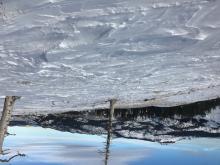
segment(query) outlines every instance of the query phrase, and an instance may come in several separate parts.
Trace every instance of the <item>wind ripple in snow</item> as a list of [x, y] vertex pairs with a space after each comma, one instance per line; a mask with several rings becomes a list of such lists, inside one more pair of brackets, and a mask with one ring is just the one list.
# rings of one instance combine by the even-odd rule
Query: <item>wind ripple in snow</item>
[[[114, 0], [77, 1], [67, 0], [31, 0], [8, 0], [3, 2], [0, 8], [0, 90], [2, 95], [23, 95], [22, 101], [18, 105], [18, 109], [60, 109], [76, 109], [90, 108], [94, 106], [106, 106], [105, 101], [111, 98], [119, 99], [119, 106], [126, 105], [137, 106], [136, 102], [142, 105], [164, 105], [168, 106], [219, 97], [220, 89], [220, 22], [218, 18], [220, 13], [220, 2], [208, 0], [172, 0], [162, 1], [140, 0], [136, 1]], [[152, 99], [149, 103], [142, 101]]]

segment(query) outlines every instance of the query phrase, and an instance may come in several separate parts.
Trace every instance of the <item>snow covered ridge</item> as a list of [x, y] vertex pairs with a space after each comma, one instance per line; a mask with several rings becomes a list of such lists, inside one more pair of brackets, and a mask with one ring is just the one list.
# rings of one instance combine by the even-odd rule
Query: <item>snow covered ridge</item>
[[14, 115], [10, 124], [13, 125], [31, 125], [40, 126], [53, 129], [75, 133], [92, 134], [102, 135], [107, 134], [116, 138], [120, 137], [138, 139], [162, 143], [174, 143], [179, 140], [187, 138], [197, 137], [207, 137], [220, 138], [220, 99], [217, 99], [208, 101], [195, 103], [182, 106], [170, 107], [154, 107], [130, 109], [115, 109], [112, 120], [109, 111], [107, 110], [75, 111], [54, 114], [40, 115]]
[[134, 107], [151, 105], [170, 106], [184, 104], [201, 100], [206, 100], [220, 97], [220, 1], [214, 0], [106, 0], [0, 0], [0, 96], [11, 95], [22, 96], [21, 100], [16, 103], [16, 108], [26, 111], [33, 110], [51, 111], [95, 108], [100, 107], [107, 107], [107, 100], [113, 98], [118, 99], [118, 107], [130, 106]]

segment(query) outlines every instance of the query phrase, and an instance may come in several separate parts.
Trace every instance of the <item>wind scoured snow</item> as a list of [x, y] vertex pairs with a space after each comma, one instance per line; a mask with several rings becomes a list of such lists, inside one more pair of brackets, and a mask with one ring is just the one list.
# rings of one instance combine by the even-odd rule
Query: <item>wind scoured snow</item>
[[2, 97], [6, 95], [18, 95], [23, 97], [17, 104], [17, 109], [27, 110], [60, 110], [83, 109], [94, 107], [105, 107], [108, 99], [115, 98], [119, 100], [117, 106], [161, 105], [168, 106], [215, 98], [220, 96], [220, 1], [216, 0], [117, 0], [9, 0], [0, 0], [0, 57], [0, 89]]

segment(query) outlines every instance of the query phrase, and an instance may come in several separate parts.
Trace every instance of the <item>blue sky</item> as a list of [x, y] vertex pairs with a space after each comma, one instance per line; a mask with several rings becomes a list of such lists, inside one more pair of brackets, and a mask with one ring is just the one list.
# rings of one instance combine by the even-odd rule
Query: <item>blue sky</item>
[[[39, 127], [19, 127], [10, 127], [8, 132], [17, 134], [14, 136], [9, 136], [5, 138], [4, 148], [9, 148], [13, 154], [18, 151], [27, 155], [26, 157], [18, 157], [11, 161], [12, 164], [20, 164], [24, 165], [31, 164], [54, 165], [61, 164], [59, 165], [80, 164], [103, 164], [105, 156], [105, 146], [106, 136], [89, 135], [76, 133], [62, 132], [51, 129], [47, 129]], [[220, 153], [220, 139], [196, 138], [181, 140], [174, 144], [164, 145], [157, 143], [139, 140], [119, 138], [111, 140], [109, 164], [119, 165], [130, 164], [128, 165], [151, 164], [169, 164], [173, 163], [178, 164], [208, 164], [217, 165], [220, 160], [218, 156]]]

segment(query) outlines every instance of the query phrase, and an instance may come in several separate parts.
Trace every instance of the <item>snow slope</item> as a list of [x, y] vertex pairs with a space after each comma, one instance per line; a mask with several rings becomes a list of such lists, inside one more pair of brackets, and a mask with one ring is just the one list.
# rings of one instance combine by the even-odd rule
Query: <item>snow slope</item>
[[215, 98], [220, 96], [220, 0], [79, 0], [0, 0], [0, 47], [0, 92], [1, 98], [6, 95], [16, 95], [23, 96], [17, 105], [17, 109], [28, 110], [65, 110], [107, 106], [105, 101], [116, 97], [119, 101], [117, 106], [130, 106], [159, 105], [168, 106]]

